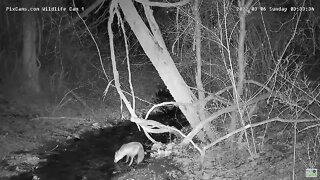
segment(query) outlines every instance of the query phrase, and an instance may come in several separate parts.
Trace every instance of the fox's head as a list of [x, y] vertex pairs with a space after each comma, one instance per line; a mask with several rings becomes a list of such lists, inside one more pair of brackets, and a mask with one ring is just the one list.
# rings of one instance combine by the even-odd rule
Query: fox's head
[[115, 154], [114, 162], [117, 163], [119, 160], [123, 158], [123, 156], [121, 156], [121, 155], [118, 150]]

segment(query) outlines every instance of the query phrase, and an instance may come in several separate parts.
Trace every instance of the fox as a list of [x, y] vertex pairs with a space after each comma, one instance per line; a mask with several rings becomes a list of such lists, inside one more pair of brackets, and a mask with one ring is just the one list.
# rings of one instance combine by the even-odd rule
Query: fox
[[125, 156], [126, 156], [126, 164], [128, 161], [130, 156], [131, 160], [129, 164], [130, 167], [132, 163], [134, 158], [136, 155], [138, 156], [136, 161], [137, 163], [138, 164], [143, 161], [144, 157], [144, 149], [141, 143], [137, 142], [129, 142], [131, 143], [123, 144], [121, 147], [117, 152], [116, 150], [114, 161], [116, 163], [120, 160]]

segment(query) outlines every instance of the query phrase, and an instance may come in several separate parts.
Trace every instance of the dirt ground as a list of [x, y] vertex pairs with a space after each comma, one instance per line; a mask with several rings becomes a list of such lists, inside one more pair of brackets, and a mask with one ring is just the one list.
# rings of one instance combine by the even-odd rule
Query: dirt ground
[[[18, 174], [17, 173], [31, 170], [32, 166], [37, 164], [40, 159], [33, 155], [34, 153], [39, 152], [52, 151], [60, 145], [64, 144], [67, 140], [80, 138], [81, 134], [87, 131], [90, 131], [108, 126], [112, 123], [107, 120], [110, 119], [119, 119], [120, 115], [119, 110], [113, 109], [110, 107], [106, 110], [103, 104], [98, 105], [97, 103], [93, 106], [97, 107], [100, 106], [100, 108], [96, 108], [92, 111], [84, 107], [80, 102], [75, 99], [71, 100], [63, 106], [59, 105], [54, 106], [44, 99], [30, 99], [22, 96], [18, 97], [11, 97], [7, 94], [1, 94], [0, 99], [0, 160], [6, 160], [7, 164], [0, 164], [0, 175], [5, 177]], [[30, 164], [30, 166], [23, 167], [15, 166], [23, 163]], [[13, 171], [9, 167], [19, 167]], [[23, 152], [24, 155], [18, 155]], [[88, 102], [91, 106], [92, 104]]]
[[[312, 166], [318, 169], [320, 163], [319, 158], [313, 155], [319, 155], [319, 145], [313, 146], [310, 140], [319, 135], [309, 132], [301, 133], [295, 148], [295, 155], [292, 143], [292, 134], [290, 128], [286, 130], [286, 125], [279, 124], [277, 128], [268, 133], [268, 138], [265, 139], [264, 145], [257, 143], [260, 152], [254, 159], [249, 155], [247, 147], [244, 144], [243, 149], [235, 151], [226, 148], [222, 145], [210, 150], [207, 155], [208, 157], [205, 163], [206, 169], [199, 170], [199, 163], [195, 163], [200, 158], [198, 153], [192, 147], [184, 148], [179, 148], [171, 158], [175, 162], [180, 162], [181, 166], [178, 171], [171, 168], [165, 168], [156, 162], [150, 163], [147, 167], [128, 172], [117, 179], [125, 179], [125, 177], [138, 177], [145, 179], [148, 177], [160, 177], [161, 175], [154, 175], [150, 169], [160, 171], [162, 168], [163, 174], [170, 174], [170, 169], [172, 170], [171, 175], [185, 179], [191, 178], [196, 179], [206, 177], [209, 179], [268, 179], [272, 180], [276, 179], [287, 180], [292, 179], [293, 168], [295, 168], [296, 179], [306, 179], [305, 174], [306, 168]], [[109, 107], [107, 111], [101, 103], [99, 109], [97, 104], [94, 112], [80, 110], [85, 108], [81, 103], [71, 103], [58, 111], [54, 116], [44, 116], [42, 111], [36, 111], [50, 106], [44, 104], [40, 104], [40, 100], [24, 101], [20, 97], [20, 101], [10, 99], [10, 101], [2, 95], [0, 101], [1, 114], [0, 119], [0, 156], [6, 163], [0, 163], [0, 178], [7, 177], [31, 170], [41, 161], [36, 154], [43, 152], [53, 151], [59, 146], [64, 144], [70, 139], [80, 138], [82, 133], [105, 127], [111, 126], [114, 122], [107, 121], [110, 119], [120, 119], [120, 112], [114, 108]], [[307, 153], [314, 149], [312, 154]], [[70, 114], [66, 117], [64, 114]]]
[[[100, 94], [92, 96], [85, 92], [70, 93], [59, 101], [53, 103], [48, 94], [42, 96], [32, 97], [27, 96], [21, 92], [2, 86], [0, 90], [0, 161], [0, 179], [32, 170], [42, 161], [37, 155], [46, 152], [52, 152], [58, 147], [68, 142], [68, 140], [80, 138], [84, 132], [91, 131], [110, 126], [122, 118], [116, 96], [110, 96], [103, 100]], [[293, 132], [292, 125], [283, 123], [271, 125], [265, 135], [265, 129], [256, 129], [255, 149], [248, 149], [246, 143], [236, 151], [222, 144], [208, 151], [205, 163], [201, 170], [199, 162], [199, 153], [189, 146], [188, 148], [182, 147], [175, 151], [170, 158], [181, 166], [171, 173], [170, 169], [159, 165], [159, 163], [150, 163], [146, 168], [159, 169], [177, 179], [267, 179], [276, 179], [287, 180], [292, 179], [292, 174], [295, 174], [296, 179], [306, 179], [306, 168], [320, 169], [319, 127], [298, 133], [296, 141]], [[148, 87], [141, 84], [136, 86], [138, 96], [151, 100], [153, 95], [157, 88], [156, 83], [148, 83]], [[118, 178], [137, 176], [144, 172], [150, 177], [158, 177], [152, 175], [150, 170], [143, 169], [132, 171]], [[141, 74], [141, 78], [136, 78], [136, 81], [141, 80], [150, 81], [150, 77]], [[151, 88], [150, 84], [155, 84]]]
[[[105, 98], [102, 96], [104, 89], [88, 89], [74, 91], [66, 88], [63, 95], [58, 96], [49, 92], [45, 92], [40, 95], [32, 96], [26, 95], [24, 91], [13, 86], [2, 83], [0, 86], [0, 161], [6, 163], [0, 163], [0, 178], [7, 177], [31, 170], [41, 160], [33, 154], [40, 152], [54, 151], [58, 146], [62, 145], [71, 139], [75, 139], [80, 138], [81, 134], [88, 131], [94, 131], [98, 129], [108, 127], [120, 121], [128, 116], [126, 112], [121, 115], [119, 98], [113, 88], [110, 90]], [[157, 85], [160, 81], [152, 68], [144, 66], [143, 69], [137, 68], [133, 72], [136, 94], [137, 97], [142, 97], [146, 100], [151, 101], [157, 90]], [[137, 107], [145, 107], [146, 103], [138, 101]], [[22, 164], [29, 164], [26, 166], [17, 166]], [[41, 84], [47, 88], [48, 84]]]

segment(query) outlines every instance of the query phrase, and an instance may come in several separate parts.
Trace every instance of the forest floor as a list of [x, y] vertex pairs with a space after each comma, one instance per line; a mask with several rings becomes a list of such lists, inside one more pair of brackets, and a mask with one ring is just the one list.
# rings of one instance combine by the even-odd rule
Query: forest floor
[[[58, 147], [64, 144], [69, 140], [79, 138], [84, 132], [93, 131], [97, 129], [109, 127], [121, 118], [120, 108], [116, 96], [110, 96], [103, 100], [100, 96], [90, 99], [85, 99], [80, 97], [89, 97], [87, 93], [82, 94], [80, 93], [74, 94], [70, 93], [61, 100], [54, 104], [43, 97], [29, 97], [22, 93], [16, 93], [1, 86], [0, 100], [0, 179], [29, 171], [36, 167], [41, 160], [34, 154], [44, 152], [53, 151]], [[315, 129], [300, 133], [295, 140], [292, 125], [280, 123], [278, 124], [273, 124], [264, 135], [265, 128], [257, 129], [255, 144], [255, 149], [248, 148], [246, 143], [236, 151], [230, 148], [223, 143], [211, 149], [206, 153], [207, 157], [201, 169], [199, 162], [199, 153], [190, 146], [176, 150], [175, 155], [171, 156], [171, 159], [181, 164], [179, 168], [175, 168], [176, 172], [171, 172], [172, 179], [209, 179], [276, 179], [287, 180], [292, 179], [293, 172], [296, 179], [311, 179], [306, 177], [306, 169], [311, 168], [316, 169], [320, 169], [320, 133]], [[141, 83], [137, 87], [138, 96], [147, 95], [150, 101], [157, 90], [155, 81], [154, 86], [140, 89], [144, 87]], [[129, 172], [117, 179], [126, 179], [126, 177], [138, 177], [142, 174], [151, 172], [145, 168]], [[171, 167], [161, 167], [155, 163], [150, 163], [147, 168], [153, 168], [162, 169], [163, 173], [170, 173]], [[139, 81], [149, 76], [143, 76], [135, 79]]]
[[[75, 97], [69, 96], [59, 104], [54, 105], [42, 97], [37, 98], [33, 97], [31, 98], [23, 94], [11, 96], [9, 92], [3, 92], [0, 96], [0, 161], [4, 160], [0, 165], [0, 180], [2, 176], [6, 177], [14, 175], [18, 173], [29, 171], [41, 161], [35, 154], [37, 152], [44, 152], [53, 151], [58, 147], [64, 144], [69, 140], [74, 139], [79, 139], [82, 134], [89, 131], [93, 131], [101, 128], [105, 128], [115, 123], [110, 120], [120, 119], [120, 110], [115, 107], [107, 107], [103, 101], [86, 101], [85, 105], [82, 100], [76, 99]], [[17, 166], [22, 164], [30, 164], [27, 166]]]
[[[104, 89], [80, 88], [71, 89], [64, 88], [63, 93], [52, 93], [48, 90], [49, 82], [45, 80], [41, 82], [44, 92], [39, 95], [29, 95], [25, 93], [25, 90], [17, 88], [17, 86], [10, 84], [0, 83], [0, 179], [28, 171], [35, 167], [41, 160], [33, 154], [36, 152], [44, 152], [53, 151], [67, 142], [68, 140], [80, 138], [83, 133], [106, 128], [111, 126], [111, 124], [115, 124], [122, 119], [128, 119], [128, 112], [121, 113], [119, 97], [114, 88], [110, 87], [108, 93], [104, 99], [103, 94]], [[157, 91], [158, 86], [160, 79], [155, 76], [154, 69], [145, 66], [141, 68], [137, 68], [132, 72], [134, 77], [133, 81], [135, 84], [136, 97], [143, 98], [150, 102]], [[147, 104], [138, 100], [137, 107], [145, 107]], [[17, 166], [20, 164], [30, 164], [26, 166]]]

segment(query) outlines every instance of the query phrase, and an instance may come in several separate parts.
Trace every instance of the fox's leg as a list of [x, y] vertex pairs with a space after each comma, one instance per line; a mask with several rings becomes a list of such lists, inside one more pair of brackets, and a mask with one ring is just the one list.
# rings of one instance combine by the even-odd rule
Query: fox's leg
[[133, 157], [132, 155], [131, 160], [129, 164], [130, 167], [134, 159], [134, 155]]
[[129, 159], [129, 157], [130, 156], [126, 155], [126, 159], [125, 163], [127, 163]]

